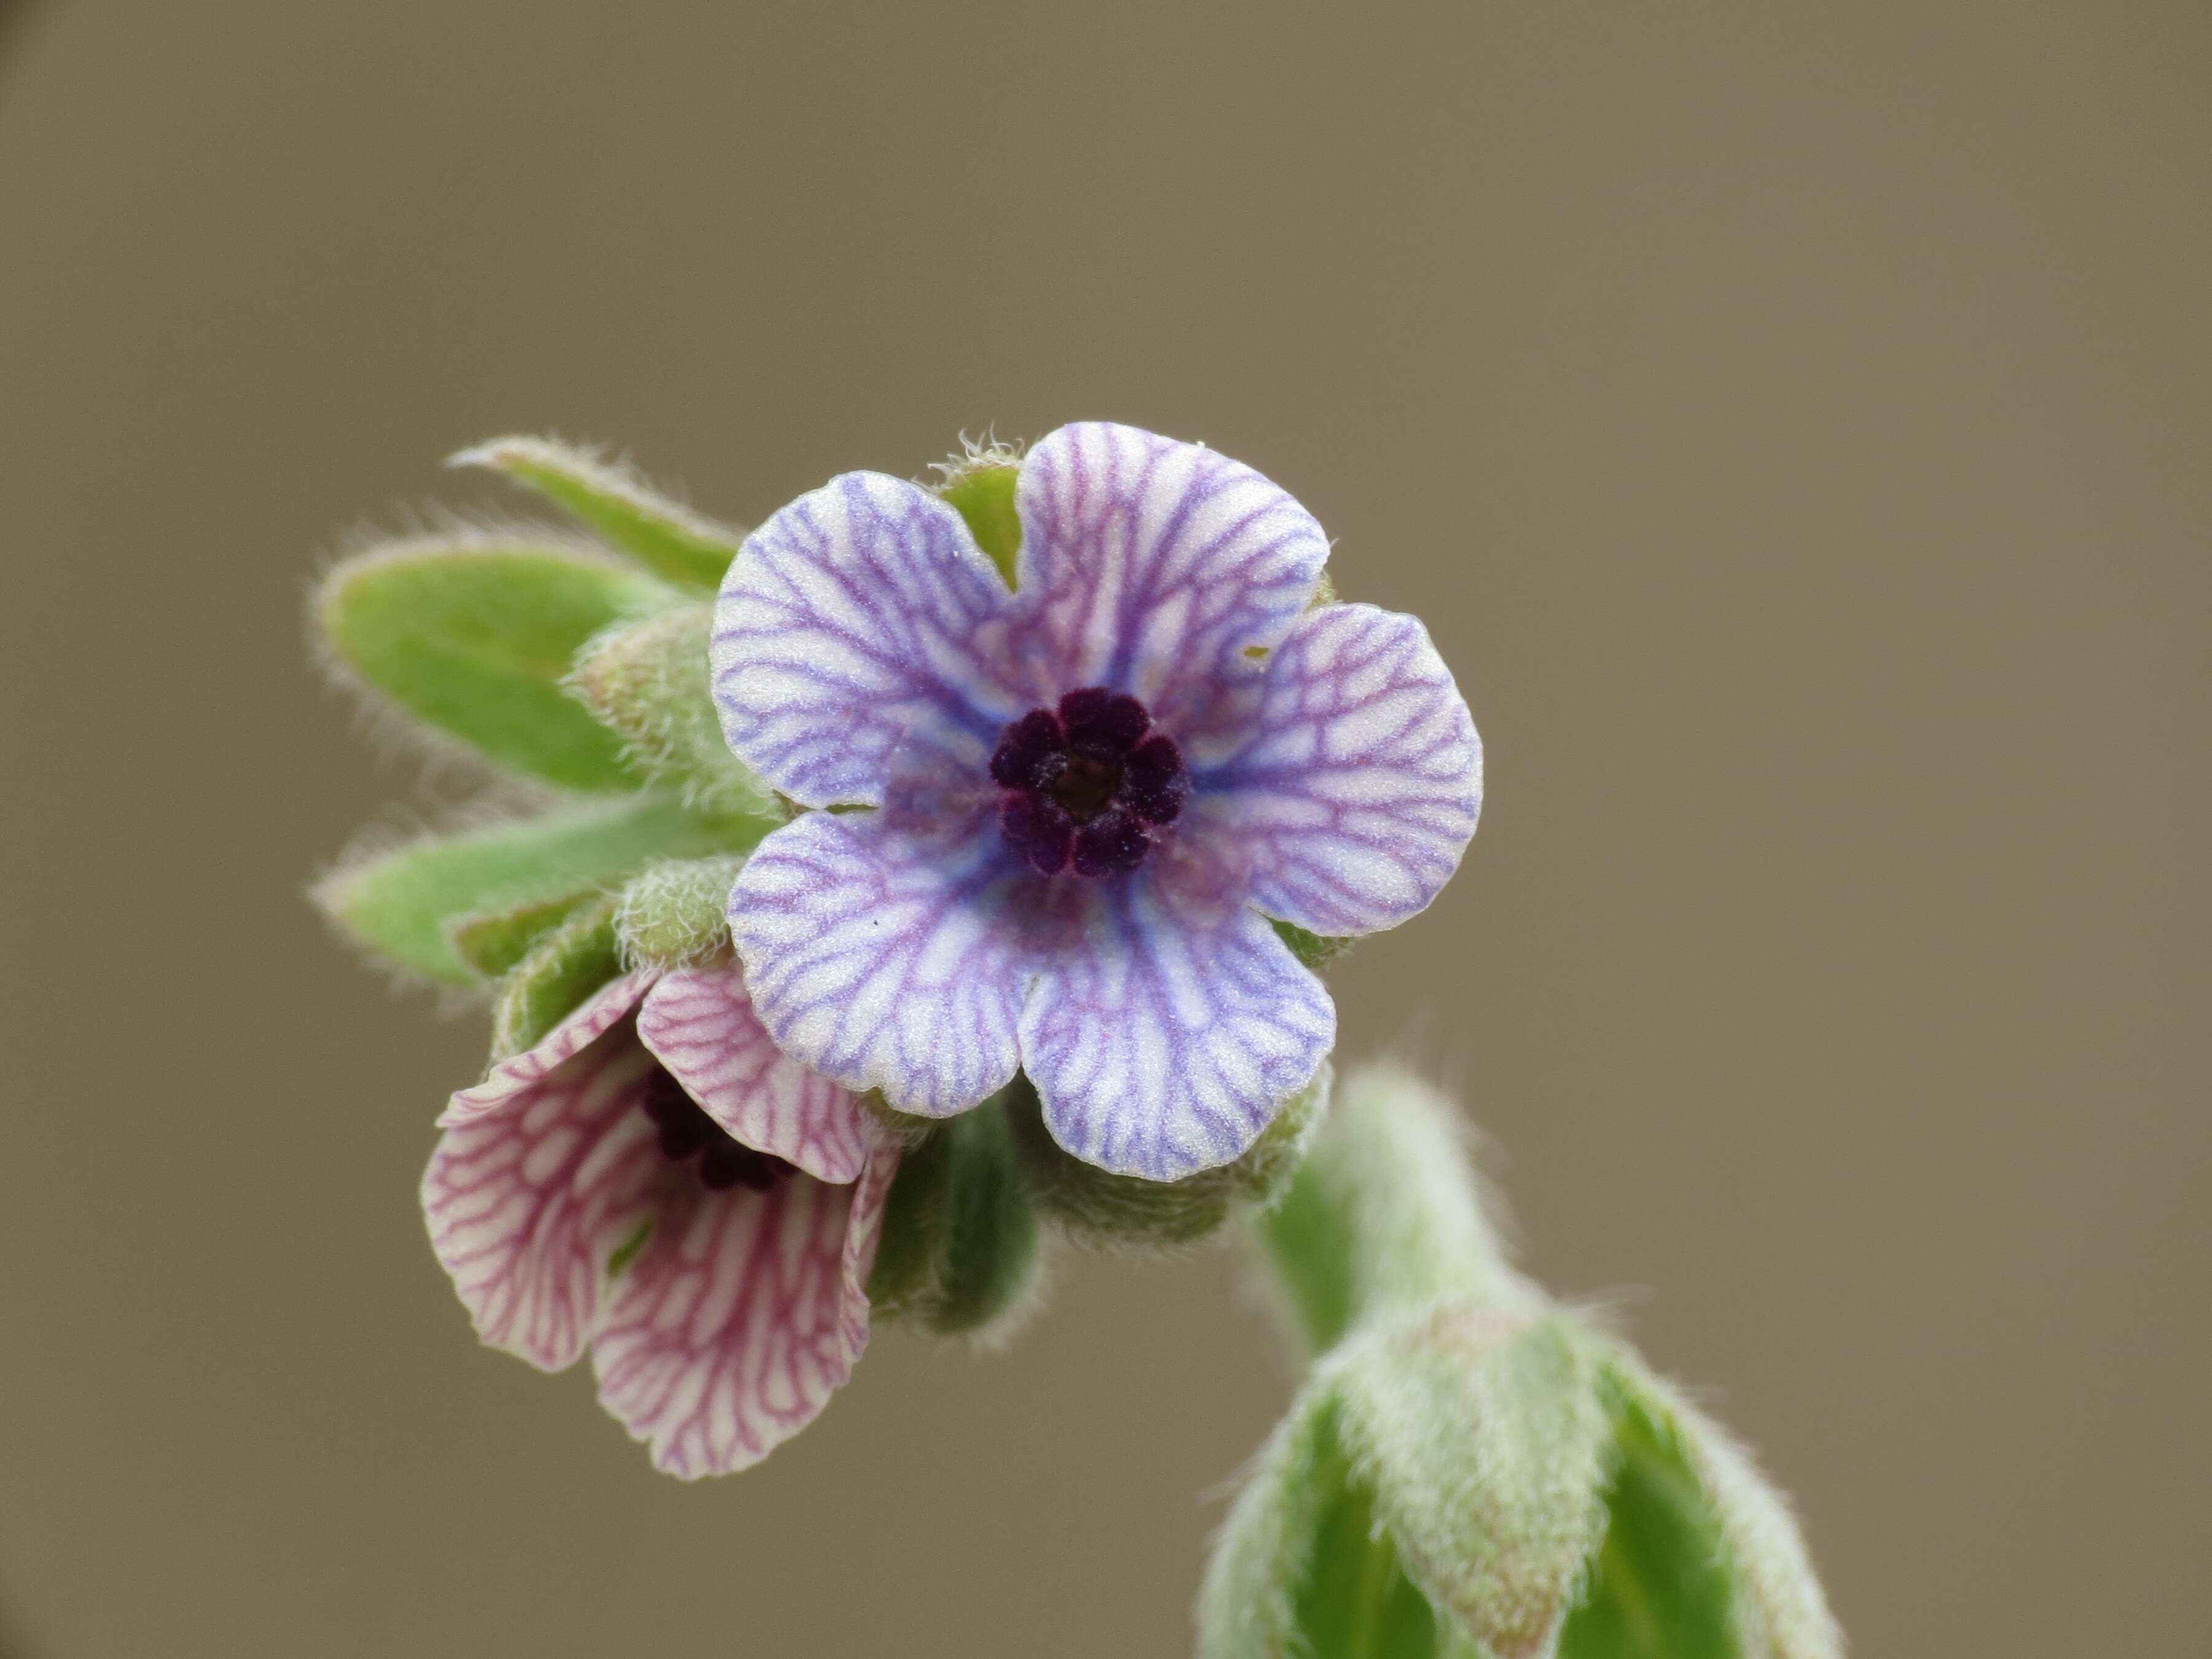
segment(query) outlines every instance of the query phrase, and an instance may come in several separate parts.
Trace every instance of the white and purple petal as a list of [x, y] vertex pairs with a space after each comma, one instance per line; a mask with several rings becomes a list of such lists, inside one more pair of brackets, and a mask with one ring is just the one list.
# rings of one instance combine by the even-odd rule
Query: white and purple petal
[[745, 1146], [776, 1156], [821, 1181], [848, 1184], [860, 1176], [867, 1158], [869, 1129], [863, 1109], [853, 1094], [801, 1066], [779, 1049], [755, 1012], [737, 964], [671, 969], [652, 988], [638, 1013], [641, 1040], [721, 1128]]
[[1181, 905], [1173, 887], [1139, 871], [1133, 878], [1094, 887], [1089, 927], [1079, 948], [1054, 953], [1023, 1015], [1022, 1062], [1037, 1088], [1050, 1133], [1073, 1155], [1109, 1170], [1160, 1181], [1174, 1181], [1241, 1156], [1286, 1099], [1310, 1081], [1334, 1042], [1334, 1010], [1326, 991], [1257, 912], [1243, 906]]
[[652, 976], [641, 973], [611, 983], [528, 1053], [500, 1063], [483, 1085], [455, 1095], [440, 1121], [444, 1132], [422, 1178], [422, 1198], [433, 1245], [482, 1339], [550, 1371], [573, 1363], [589, 1340], [602, 1310], [605, 1263], [645, 1214], [659, 1160], [641, 1103], [655, 1065], [623, 1023]]
[[927, 740], [960, 764], [979, 767], [1004, 722], [1020, 712], [1013, 691], [988, 668], [1011, 600], [1006, 584], [952, 508], [916, 484], [883, 474], [847, 473], [784, 507], [748, 538], [727, 574], [716, 606], [710, 653], [713, 689], [726, 740], [738, 757], [775, 787], [805, 805], [880, 804], [888, 757], [902, 744]]
[[964, 834], [927, 842], [903, 833], [878, 813], [811, 813], [772, 833], [748, 859], [732, 890], [728, 916], [755, 1008], [777, 1045], [805, 1066], [857, 1092], [877, 1088], [896, 1109], [936, 1117], [972, 1108], [1012, 1079], [1019, 1060], [1018, 1015], [1026, 979], [1025, 927], [1018, 902], [1040, 886], [1015, 864], [988, 817], [974, 819]]
[[1065, 426], [1041, 441], [1022, 462], [1016, 499], [1024, 529], [1017, 636], [1036, 675], [1036, 690], [1052, 694], [1095, 684], [1134, 695], [1185, 749], [1201, 745], [1230, 714], [1220, 706], [1252, 678], [1245, 651], [1274, 645], [1308, 603], [1329, 552], [1322, 527], [1287, 492], [1251, 468], [1202, 447], [1107, 422]]
[[812, 1419], [847, 1378], [866, 1341], [866, 1319], [852, 1319], [845, 1292], [847, 1242], [856, 1188], [793, 1173], [763, 1193], [740, 1187], [714, 1193], [694, 1182], [661, 1200], [651, 1235], [617, 1277], [592, 1352], [602, 1402], [650, 1451], [655, 1466], [685, 1480], [731, 1472], [755, 1462]]
[[1267, 659], [1262, 694], [1249, 738], [1235, 757], [1197, 780], [1198, 787], [1231, 824], [1253, 870], [1252, 902], [1266, 913], [1323, 935], [1355, 935], [1395, 926], [1428, 906], [1452, 875], [1476, 827], [1482, 795], [1482, 750], [1474, 724], [1446, 667], [1418, 619], [1364, 605], [1338, 605], [1310, 612]]

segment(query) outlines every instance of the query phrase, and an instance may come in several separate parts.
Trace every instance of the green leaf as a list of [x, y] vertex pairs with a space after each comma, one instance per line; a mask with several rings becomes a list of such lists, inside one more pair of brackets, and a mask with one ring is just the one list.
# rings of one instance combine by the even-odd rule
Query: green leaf
[[1373, 1490], [1357, 1474], [1341, 1440], [1340, 1403], [1325, 1376], [1303, 1395], [1261, 1453], [1221, 1530], [1200, 1590], [1197, 1610], [1199, 1659], [1420, 1659], [1460, 1650], [1401, 1565], [1395, 1542], [1376, 1519]]
[[1594, 1367], [1566, 1323], [1554, 1316], [1524, 1327], [1519, 1317], [1469, 1302], [1449, 1302], [1383, 1323], [1346, 1342], [1334, 1358], [1343, 1402], [1341, 1437], [1413, 1582], [1495, 1659], [1534, 1659], [1550, 1652], [1601, 1540], [1610, 1425], [1599, 1395]]
[[603, 897], [580, 909], [537, 942], [501, 985], [493, 1009], [492, 1054], [495, 1061], [530, 1049], [551, 1031], [568, 1014], [623, 971], [613, 924], [614, 901]]
[[1239, 1159], [1170, 1183], [1104, 1171], [1069, 1154], [1051, 1139], [1036, 1092], [1026, 1076], [1018, 1077], [1003, 1096], [1024, 1182], [1034, 1202], [1063, 1234], [1087, 1245], [1105, 1248], [1175, 1248], [1203, 1239], [1242, 1210], [1264, 1208], [1283, 1196], [1328, 1106], [1334, 1075], [1326, 1062], [1311, 1084], [1287, 1100], [1255, 1143]]
[[398, 542], [349, 558], [330, 571], [318, 595], [314, 613], [340, 671], [424, 724], [466, 744], [496, 763], [586, 792], [633, 789], [639, 781], [616, 738], [562, 688], [580, 647], [613, 623], [662, 607], [671, 599], [668, 589], [599, 555], [516, 537], [471, 532]]
[[888, 1200], [882, 1239], [868, 1285], [871, 1300], [884, 1315], [913, 1319], [940, 1334], [1003, 1333], [1006, 1322], [1024, 1310], [1037, 1268], [1038, 1224], [1017, 1170], [1010, 1129], [997, 1098], [932, 1128], [905, 1152]]
[[629, 467], [609, 463], [592, 450], [548, 438], [507, 436], [455, 454], [447, 465], [495, 469], [544, 495], [668, 581], [711, 592], [718, 587], [744, 540], [744, 532], [715, 522], [654, 490]]
[[981, 550], [990, 557], [1011, 586], [1015, 583], [1023, 531], [1015, 504], [1018, 466], [1002, 460], [984, 459], [956, 466], [937, 493], [960, 514]]
[[607, 728], [623, 738], [634, 765], [695, 805], [735, 811], [774, 812], [778, 809], [775, 792], [733, 756], [724, 738], [710, 690], [708, 648], [713, 607], [703, 603], [678, 606], [637, 623], [609, 630], [581, 652], [568, 687]]
[[1601, 1394], [1611, 1421], [1619, 1462], [1606, 1494], [1607, 1531], [1584, 1601], [1571, 1613], [1561, 1636], [1560, 1659], [1735, 1659], [1739, 1652], [1731, 1617], [1732, 1586], [1717, 1520], [1670, 1425], [1623, 1387], [1617, 1373], [1603, 1372]]
[[595, 896], [597, 889], [587, 885], [550, 899], [537, 900], [476, 912], [447, 922], [445, 929], [455, 955], [477, 976], [495, 980], [515, 966], [537, 940]]
[[353, 939], [403, 969], [448, 985], [473, 985], [477, 978], [450, 930], [523, 907], [572, 898], [582, 890], [611, 884], [656, 858], [688, 857], [750, 848], [770, 827], [766, 821], [701, 815], [665, 797], [647, 795], [571, 808], [447, 836], [430, 836], [392, 849], [347, 858], [313, 889], [313, 896], [327, 916]]

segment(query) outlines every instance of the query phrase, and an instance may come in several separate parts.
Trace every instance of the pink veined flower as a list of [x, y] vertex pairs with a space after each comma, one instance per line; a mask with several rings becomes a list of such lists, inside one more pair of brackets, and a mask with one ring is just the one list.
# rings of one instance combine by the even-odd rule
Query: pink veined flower
[[817, 1416], [865, 1348], [870, 1322], [866, 1284], [898, 1156], [851, 1094], [799, 1066], [775, 1048], [754, 1013], [740, 971], [735, 965], [631, 974], [605, 987], [530, 1051], [495, 1065], [485, 1082], [453, 1096], [422, 1188], [432, 1243], [483, 1340], [551, 1371], [591, 1352], [603, 1404], [650, 1449], [655, 1466], [687, 1480], [752, 1464]]
[[715, 700], [732, 751], [780, 791], [809, 811], [755, 851], [732, 889], [728, 916], [763, 1019], [777, 1043], [811, 1068], [909, 1113], [939, 1117], [971, 1109], [1025, 1069], [1060, 1144], [1103, 1169], [1165, 1181], [1236, 1158], [1316, 1070], [1334, 1041], [1334, 1005], [1268, 920], [1336, 937], [1391, 927], [1426, 907], [1454, 871], [1479, 817], [1482, 751], [1467, 708], [1419, 621], [1361, 604], [1309, 607], [1329, 549], [1318, 524], [1279, 486], [1212, 451], [1126, 427], [1089, 423], [1054, 431], [1021, 461], [1014, 494], [1023, 537], [1012, 589], [947, 504], [914, 483], [868, 472], [846, 474], [781, 510], [746, 541], [720, 593], [711, 651]]

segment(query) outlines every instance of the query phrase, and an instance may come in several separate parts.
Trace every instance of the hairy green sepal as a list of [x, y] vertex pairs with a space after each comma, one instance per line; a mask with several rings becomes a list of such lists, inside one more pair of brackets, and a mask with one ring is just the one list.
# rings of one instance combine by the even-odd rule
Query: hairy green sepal
[[870, 1300], [884, 1316], [908, 1318], [942, 1334], [990, 1334], [1021, 1311], [1037, 1269], [1039, 1224], [1021, 1182], [1006, 1113], [996, 1099], [921, 1132], [905, 1153], [888, 1200], [882, 1239], [869, 1284]]
[[617, 738], [562, 689], [577, 650], [614, 623], [661, 607], [672, 596], [661, 583], [579, 548], [491, 532], [467, 532], [402, 541], [349, 558], [330, 571], [319, 593], [314, 613], [331, 651], [345, 672], [423, 725], [461, 742], [496, 764], [585, 793], [633, 788], [639, 781]]
[[[532, 906], [570, 900], [622, 878], [656, 858], [696, 856], [754, 845], [770, 826], [767, 821], [700, 814], [665, 796], [645, 795], [567, 809], [451, 836], [428, 837], [385, 852], [347, 859], [313, 890], [319, 907], [349, 938], [402, 969], [445, 984], [477, 983], [477, 970], [456, 939], [463, 930], [496, 971], [541, 932], [523, 912]], [[512, 923], [506, 942], [473, 937], [477, 928], [498, 934], [502, 916]]]
[[1016, 465], [985, 459], [957, 467], [939, 489], [939, 495], [961, 515], [981, 550], [993, 561], [1011, 587], [1015, 583], [1023, 532], [1014, 501], [1019, 471]]
[[1784, 1498], [1731, 1437], [1616, 1339], [1589, 1335], [1617, 1446], [1618, 1471], [1607, 1496], [1611, 1522], [1586, 1601], [1563, 1632], [1561, 1654], [1572, 1659], [1839, 1659], [1844, 1645], [1799, 1530]]
[[617, 627], [592, 641], [578, 657], [567, 687], [605, 727], [620, 738], [631, 762], [639, 770], [696, 805], [725, 811], [771, 812], [776, 810], [775, 793], [732, 754], [724, 740], [710, 690], [708, 651], [713, 607], [704, 603], [678, 606], [638, 622]]
[[488, 980], [499, 978], [512, 969], [541, 937], [599, 895], [596, 887], [586, 885], [551, 898], [526, 902], [472, 913], [447, 922], [445, 930], [454, 953], [475, 975]]
[[1347, 1343], [1334, 1358], [1346, 1447], [1375, 1493], [1376, 1516], [1394, 1539], [1408, 1574], [1437, 1607], [1498, 1659], [1534, 1659], [1551, 1651], [1604, 1528], [1603, 1490], [1612, 1427], [1598, 1395], [1595, 1368], [1565, 1318], [1553, 1315], [1523, 1328], [1516, 1316], [1466, 1302], [1452, 1302], [1379, 1326]]
[[586, 1000], [623, 971], [614, 929], [614, 899], [602, 896], [576, 911], [541, 937], [501, 983], [493, 1007], [492, 1055], [495, 1061], [531, 1049]]
[[1003, 1096], [1024, 1182], [1036, 1206], [1059, 1231], [1079, 1242], [1097, 1247], [1168, 1248], [1195, 1243], [1217, 1231], [1235, 1214], [1273, 1203], [1286, 1189], [1328, 1104], [1333, 1075], [1326, 1062], [1311, 1084], [1286, 1101], [1249, 1150], [1235, 1161], [1173, 1182], [1159, 1182], [1101, 1170], [1067, 1153], [1049, 1135], [1034, 1087], [1024, 1075]]
[[494, 469], [544, 495], [667, 580], [696, 589], [714, 590], [742, 544], [743, 532], [717, 523], [653, 489], [628, 467], [610, 463], [591, 450], [550, 438], [512, 436], [495, 440], [454, 455], [448, 465]]
[[1375, 1518], [1373, 1490], [1357, 1475], [1340, 1437], [1341, 1405], [1332, 1389], [1309, 1389], [1265, 1448], [1222, 1528], [1200, 1594], [1197, 1609], [1199, 1659], [1422, 1659], [1467, 1652], [1403, 1570], [1394, 1540]]
[[1730, 1611], [1732, 1591], [1725, 1545], [1717, 1520], [1686, 1458], [1674, 1426], [1622, 1386], [1619, 1374], [1607, 1370], [1601, 1393], [1613, 1430], [1617, 1464], [1605, 1495], [1607, 1521], [1601, 1549], [1593, 1565], [1588, 1595], [1567, 1620], [1560, 1642], [1560, 1659], [1741, 1659]]
[[1275, 932], [1302, 964], [1318, 973], [1327, 969], [1344, 956], [1357, 941], [1355, 938], [1322, 936], [1291, 923], [1275, 919], [1270, 922]]

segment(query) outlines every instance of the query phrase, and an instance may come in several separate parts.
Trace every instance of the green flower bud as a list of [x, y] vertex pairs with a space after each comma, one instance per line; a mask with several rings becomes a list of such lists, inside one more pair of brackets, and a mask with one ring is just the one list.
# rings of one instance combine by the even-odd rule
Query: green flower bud
[[995, 1340], [1009, 1334], [1030, 1309], [1039, 1277], [1039, 1224], [1018, 1176], [1010, 1127], [999, 1098], [933, 1126], [912, 1117], [902, 1120], [912, 1138], [889, 1196], [882, 1237], [867, 1289], [878, 1316], [910, 1319], [933, 1332]]
[[513, 436], [492, 441], [455, 455], [447, 463], [453, 467], [480, 466], [498, 471], [558, 504], [622, 550], [671, 582], [710, 592], [716, 588], [743, 541], [744, 532], [717, 523], [656, 491], [626, 465], [609, 462], [596, 452], [550, 438]]
[[713, 617], [709, 605], [678, 605], [636, 623], [615, 627], [583, 646], [565, 686], [606, 729], [621, 738], [629, 762], [640, 774], [661, 783], [694, 806], [716, 811], [769, 814], [779, 811], [775, 793], [732, 755], [723, 738], [710, 691], [708, 646]]
[[563, 684], [578, 649], [612, 623], [661, 608], [674, 597], [667, 587], [592, 549], [546, 532], [465, 530], [393, 542], [343, 560], [326, 574], [313, 610], [333, 672], [428, 733], [452, 738], [493, 763], [577, 791], [605, 792], [635, 788], [640, 780], [615, 736], [564, 691]]
[[727, 951], [730, 946], [726, 913], [730, 889], [745, 858], [740, 852], [698, 860], [666, 860], [650, 866], [623, 887], [614, 921], [623, 960], [633, 968], [671, 969], [700, 962]]
[[1559, 1310], [1509, 1266], [1488, 1224], [1449, 1103], [1403, 1073], [1371, 1066], [1350, 1074], [1309, 1161], [1261, 1230], [1309, 1343], [1323, 1352], [1289, 1419], [1264, 1451], [1226, 1523], [1198, 1607], [1203, 1659], [1363, 1652], [1540, 1659], [1838, 1659], [1841, 1643], [1786, 1504], [1725, 1435], [1650, 1374], [1628, 1346]]
[[1168, 1248], [1195, 1243], [1215, 1231], [1236, 1213], [1271, 1205], [1285, 1192], [1328, 1106], [1332, 1072], [1325, 1062], [1310, 1085], [1289, 1099], [1249, 1151], [1236, 1161], [1172, 1182], [1159, 1182], [1106, 1171], [1068, 1154], [1050, 1137], [1034, 1087], [1022, 1076], [1003, 1095], [1024, 1182], [1035, 1204], [1060, 1231], [1081, 1243], [1097, 1247]]

